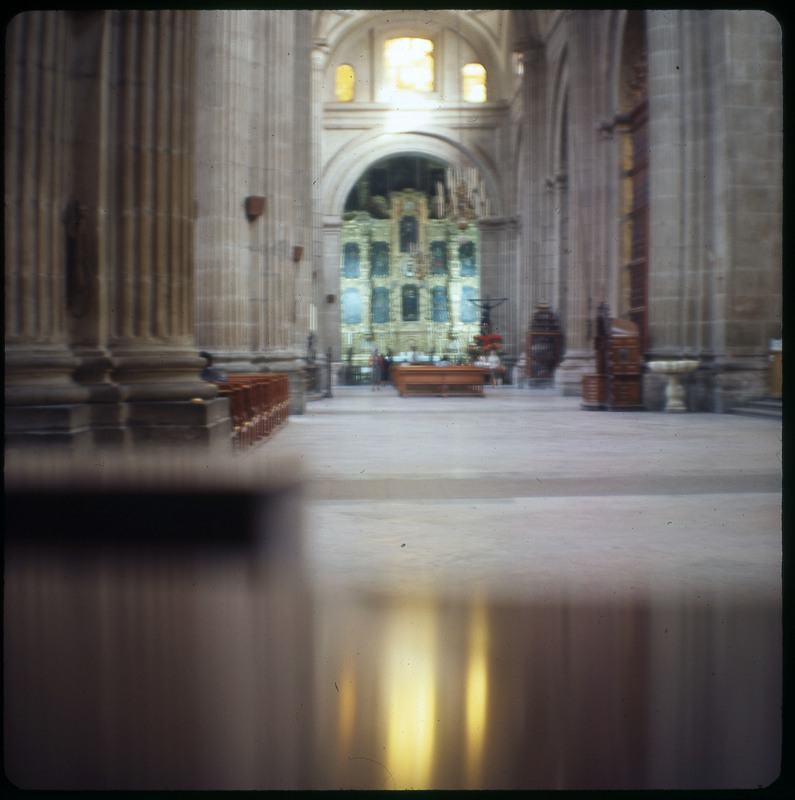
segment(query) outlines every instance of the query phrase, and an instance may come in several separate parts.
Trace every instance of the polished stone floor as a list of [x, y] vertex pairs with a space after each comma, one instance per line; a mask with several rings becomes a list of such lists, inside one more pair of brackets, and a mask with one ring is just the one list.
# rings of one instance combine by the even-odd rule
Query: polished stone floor
[[556, 396], [551, 390], [487, 388], [485, 397], [399, 397], [391, 386], [375, 392], [368, 387], [336, 387], [332, 397], [308, 403], [305, 415], [291, 417], [288, 425], [250, 458], [263, 459], [297, 453], [307, 480], [306, 552], [309, 568], [319, 585], [431, 586], [453, 591], [479, 589], [514, 596], [532, 596], [559, 589], [617, 595], [646, 590], [695, 595], [708, 588], [777, 598], [781, 590], [781, 423], [772, 420], [713, 414], [585, 411], [577, 398]]
[[[190, 454], [127, 462], [30, 463], [34, 505], [17, 506], [18, 534], [6, 548], [4, 603], [6, 776], [19, 787], [38, 789], [266, 789], [751, 790], [776, 782], [781, 767], [783, 694], [781, 480], [781, 424], [773, 420], [724, 415], [584, 411], [577, 398], [556, 397], [551, 391], [500, 387], [479, 397], [399, 397], [392, 388], [337, 387], [331, 397], [310, 402], [268, 441], [235, 458], [219, 461]], [[82, 536], [29, 535], [40, 506]]]
[[398, 397], [393, 389], [337, 388], [331, 398], [313, 402], [261, 449], [244, 457], [255, 459], [298, 458], [306, 481], [302, 524], [306, 572], [312, 597], [316, 752], [322, 753], [311, 785], [316, 788], [680, 789], [744, 789], [768, 786], [778, 778], [781, 742], [782, 640], [781, 424], [773, 420], [711, 414], [585, 411], [577, 398], [558, 397], [550, 390], [488, 388], [485, 397]]

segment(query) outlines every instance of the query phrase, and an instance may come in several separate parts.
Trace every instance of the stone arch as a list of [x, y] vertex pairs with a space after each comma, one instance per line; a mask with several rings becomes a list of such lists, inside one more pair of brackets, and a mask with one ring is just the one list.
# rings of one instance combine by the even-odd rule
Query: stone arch
[[494, 12], [485, 13], [474, 11], [438, 10], [410, 12], [396, 12], [392, 10], [362, 11], [326, 11], [314, 11], [313, 26], [313, 38], [316, 43], [322, 43], [330, 58], [348, 37], [355, 35], [364, 28], [394, 28], [403, 30], [414, 29], [419, 33], [427, 31], [430, 26], [438, 30], [445, 29], [467, 41], [482, 58], [487, 71], [491, 97], [507, 97], [510, 85], [510, 77], [503, 53], [502, 28], [511, 24], [510, 10], [501, 11], [495, 19]]
[[407, 152], [411, 152], [439, 159], [453, 165], [461, 162], [470, 163], [477, 168], [486, 185], [486, 192], [496, 216], [504, 215], [504, 200], [500, 191], [496, 170], [482, 156], [453, 140], [448, 131], [427, 129], [423, 131], [392, 133], [365, 133], [332, 156], [324, 169], [322, 181], [322, 211], [324, 219], [330, 220], [341, 219], [346, 199], [360, 176], [373, 164], [382, 158]]

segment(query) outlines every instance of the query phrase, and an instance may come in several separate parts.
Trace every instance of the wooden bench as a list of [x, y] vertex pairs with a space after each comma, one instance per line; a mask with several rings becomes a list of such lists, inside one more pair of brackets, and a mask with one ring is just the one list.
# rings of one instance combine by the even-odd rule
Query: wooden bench
[[289, 375], [277, 373], [229, 373], [226, 381], [218, 383], [220, 393], [229, 397], [230, 409], [233, 425], [232, 439], [234, 448], [239, 451], [268, 437], [276, 430], [287, 422], [289, 411]]
[[484, 396], [484, 382], [489, 373], [488, 369], [471, 366], [445, 366], [405, 365], [392, 365], [391, 373], [392, 381], [401, 396], [412, 394], [431, 394], [439, 396], [457, 395]]

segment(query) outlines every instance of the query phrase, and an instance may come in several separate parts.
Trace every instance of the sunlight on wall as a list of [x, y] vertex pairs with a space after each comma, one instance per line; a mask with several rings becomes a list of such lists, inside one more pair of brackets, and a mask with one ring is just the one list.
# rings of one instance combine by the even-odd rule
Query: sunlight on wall
[[416, 603], [409, 613], [398, 613], [387, 622], [384, 674], [383, 685], [388, 716], [386, 759], [397, 789], [430, 789], [431, 770], [434, 762], [434, 742], [436, 731], [437, 615], [430, 603], [424, 604]]
[[[383, 128], [385, 132], [390, 133], [412, 132], [425, 127], [433, 123], [433, 112], [430, 108], [419, 110], [415, 108], [409, 111], [398, 108], [383, 113]], [[400, 100], [393, 96], [389, 99], [390, 95], [385, 94], [386, 101], [399, 105]]]

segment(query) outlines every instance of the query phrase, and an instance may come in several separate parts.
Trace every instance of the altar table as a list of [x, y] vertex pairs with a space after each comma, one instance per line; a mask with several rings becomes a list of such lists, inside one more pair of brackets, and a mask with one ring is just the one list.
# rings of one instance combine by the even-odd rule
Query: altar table
[[472, 366], [435, 366], [394, 364], [390, 372], [392, 381], [401, 396], [412, 394], [431, 394], [439, 396], [447, 396], [452, 394], [484, 396], [483, 387], [490, 370], [485, 368]]

